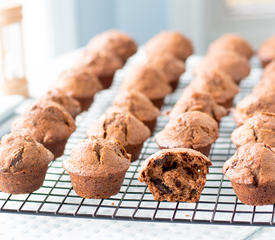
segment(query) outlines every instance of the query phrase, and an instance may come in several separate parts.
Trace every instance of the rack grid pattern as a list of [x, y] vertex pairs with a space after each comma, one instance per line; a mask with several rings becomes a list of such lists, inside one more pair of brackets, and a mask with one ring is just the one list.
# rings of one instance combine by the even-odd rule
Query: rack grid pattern
[[[111, 103], [113, 98], [117, 91], [120, 81], [116, 80], [115, 84], [110, 90], [104, 91], [97, 96], [95, 102], [89, 111], [79, 116], [77, 120], [78, 128], [68, 141], [64, 155], [50, 164], [43, 186], [34, 193], [23, 195], [11, 195], [0, 192], [0, 212], [55, 216], [80, 217], [85, 218], [108, 219], [163, 222], [220, 224], [245, 225], [274, 226], [275, 222], [274, 214], [275, 212], [275, 205], [255, 207], [242, 204], [237, 198], [229, 182], [222, 173], [223, 162], [233, 155], [236, 149], [230, 140], [230, 135], [232, 131], [236, 126], [231, 115], [224, 118], [220, 125], [220, 137], [212, 146], [210, 156], [213, 164], [210, 168], [205, 187], [201, 195], [199, 202], [195, 203], [177, 202], [159, 202], [154, 200], [145, 183], [140, 183], [137, 179], [138, 172], [142, 162], [152, 154], [159, 150], [152, 137], [146, 141], [142, 150], [139, 160], [131, 164], [119, 193], [108, 199], [84, 199], [76, 195], [72, 188], [69, 176], [62, 167], [62, 160], [69, 157], [72, 148], [80, 141], [85, 138], [85, 132], [89, 124], [102, 114]], [[191, 73], [185, 73], [177, 90], [177, 91], [166, 98], [165, 105], [162, 110], [168, 110], [174, 105], [181, 94], [182, 90], [191, 79]], [[250, 92], [258, 78], [259, 69], [253, 69], [250, 77], [242, 82], [240, 94], [236, 96], [235, 100], [238, 101]], [[166, 117], [160, 116], [155, 131], [156, 132], [160, 131], [168, 121]], [[121, 79], [117, 75], [115, 79]]]

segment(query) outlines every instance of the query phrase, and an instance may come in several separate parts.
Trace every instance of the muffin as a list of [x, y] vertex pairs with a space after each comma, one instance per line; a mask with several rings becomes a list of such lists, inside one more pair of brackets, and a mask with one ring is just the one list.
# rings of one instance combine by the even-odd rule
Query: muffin
[[179, 59], [169, 54], [156, 54], [154, 55], [148, 56], [147, 61], [147, 63], [160, 70], [164, 73], [173, 90], [177, 88], [181, 74], [185, 72], [185, 63]]
[[172, 92], [172, 89], [167, 80], [164, 74], [160, 71], [152, 66], [144, 64], [138, 64], [129, 70], [124, 79], [121, 87], [121, 91], [137, 91], [142, 93], [150, 99], [156, 107], [161, 108], [162, 104], [163, 106], [165, 96], [166, 96]]
[[189, 39], [179, 32], [171, 31], [163, 31], [156, 35], [147, 42], [145, 46], [145, 50], [148, 55], [163, 54], [167, 54], [167, 53], [176, 57], [183, 61], [184, 61], [190, 56], [193, 54], [193, 48], [191, 40]]
[[75, 99], [66, 94], [65, 92], [58, 89], [53, 89], [51, 90], [50, 90], [40, 98], [39, 97], [39, 101], [52, 101], [57, 103], [63, 106], [71, 115], [74, 119], [81, 111], [81, 107], [79, 102]]
[[257, 52], [257, 54], [262, 63], [262, 66], [265, 67], [274, 60], [275, 60], [275, 36], [273, 36], [269, 38], [262, 43]]
[[257, 85], [253, 88], [251, 93], [259, 95], [260, 94], [264, 94], [265, 92], [269, 93], [271, 92], [275, 92], [275, 75], [268, 74], [270, 75], [266, 76], [264, 75]]
[[183, 92], [180, 98], [169, 113], [169, 118], [173, 119], [176, 118], [183, 113], [193, 111], [198, 111], [206, 113], [214, 119], [219, 123], [221, 121], [222, 117], [226, 116], [228, 112], [224, 107], [217, 104], [214, 100], [208, 93], [198, 92], [187, 87]]
[[275, 113], [275, 92], [270, 91], [272, 92], [264, 92], [256, 94], [251, 94], [247, 96], [239, 102], [237, 104], [233, 112], [233, 116], [235, 121], [238, 125], [242, 125], [250, 116], [252, 114], [254, 114], [258, 112], [266, 112]]
[[160, 201], [176, 201], [197, 202], [206, 182], [206, 174], [208, 173], [211, 162], [209, 159], [199, 152], [191, 149], [181, 148], [176, 149], [168, 149], [159, 151], [148, 158], [142, 165], [138, 178], [140, 182], [145, 182], [148, 186], [150, 191], [153, 195], [155, 200]]
[[30, 136], [13, 133], [3, 137], [0, 144], [0, 187], [1, 191], [12, 194], [23, 194], [30, 193], [38, 189], [42, 186], [48, 166], [48, 165], [54, 158], [53, 154]]
[[244, 124], [233, 131], [231, 137], [231, 141], [238, 147], [239, 147], [248, 143], [263, 143], [268, 145], [272, 147], [275, 147], [275, 113], [259, 112], [257, 113], [256, 113], [245, 121]]
[[190, 86], [190, 87], [199, 92], [205, 92], [212, 96], [216, 103], [225, 107], [226, 108], [230, 108], [232, 105], [234, 96], [239, 92], [239, 88], [238, 87], [229, 75], [220, 70], [216, 69], [210, 69], [199, 73], [194, 80], [191, 81]]
[[102, 90], [102, 86], [97, 77], [91, 74], [87, 69], [83, 68], [75, 68], [64, 71], [60, 74], [58, 78], [53, 85], [52, 88], [61, 90], [78, 101], [81, 106], [81, 111], [85, 111], [89, 108], [93, 101], [95, 95], [98, 91]]
[[160, 149], [185, 148], [191, 148], [195, 150], [199, 151], [205, 155], [208, 156], [211, 148], [211, 144], [215, 142], [218, 137], [218, 125], [216, 121], [211, 117], [207, 114], [202, 112], [196, 111], [192, 111], [190, 112], [186, 112], [180, 115], [176, 118], [170, 120], [163, 130], [156, 134], [155, 140]]
[[79, 143], [72, 151], [70, 158], [63, 161], [63, 166], [66, 171], [68, 171], [71, 179], [74, 191], [80, 196], [84, 198], [107, 198], [118, 193], [123, 182], [126, 172], [130, 165], [130, 157], [120, 143], [114, 140], [108, 140], [93, 137], [89, 139], [86, 139]]
[[250, 66], [248, 60], [244, 57], [240, 56], [239, 54], [235, 52], [225, 51], [218, 51], [220, 52], [215, 52], [208, 55], [203, 59], [195, 69], [195, 75], [196, 75], [201, 72], [207, 71], [210, 69], [218, 69], [230, 75], [236, 84], [239, 84], [241, 80], [248, 76], [250, 72]]
[[12, 127], [12, 132], [17, 132], [22, 134], [31, 136], [35, 140], [40, 143], [46, 148], [52, 152], [56, 158], [62, 155], [64, 151], [65, 146], [70, 135], [75, 131], [76, 127], [75, 122], [71, 115], [60, 105], [54, 102], [48, 101], [42, 101], [34, 104], [18, 119], [14, 123]]
[[135, 117], [141, 121], [153, 132], [154, 129], [156, 124], [157, 118], [160, 114], [160, 113], [159, 109], [155, 107], [151, 101], [143, 94], [139, 92], [129, 91], [125, 91], [117, 95], [113, 103], [113, 106], [119, 108], [120, 110], [127, 111], [134, 115]]
[[86, 68], [90, 73], [98, 78], [104, 89], [106, 89], [110, 87], [113, 81], [114, 73], [115, 75], [116, 70], [120, 69], [123, 65], [122, 61], [115, 55], [112, 52], [105, 50], [98, 51], [84, 50], [80, 55], [77, 61], [76, 62], [76, 66], [79, 68]]
[[133, 38], [132, 38], [127, 34], [117, 30], [112, 29], [114, 30], [108, 30], [102, 33], [97, 35], [93, 38], [92, 38], [88, 44], [87, 48], [90, 50], [95, 51], [100, 51], [104, 50], [112, 53], [121, 59], [122, 62], [126, 62], [129, 57], [136, 53], [137, 49], [137, 45]]
[[131, 154], [131, 160], [133, 161], [137, 160], [141, 151], [144, 142], [150, 137], [151, 133], [148, 127], [147, 127], [139, 120], [135, 117], [129, 112], [117, 111], [117, 109], [109, 109], [105, 114], [101, 116], [98, 120], [89, 127], [87, 131], [87, 137], [93, 136], [105, 139], [115, 139], [119, 141], [129, 154]]
[[248, 59], [249, 59], [254, 55], [254, 51], [251, 45], [242, 37], [236, 34], [225, 34], [217, 39], [210, 45], [208, 49], [208, 53], [218, 52], [224, 50], [231, 51], [235, 52], [244, 57]]
[[249, 143], [240, 147], [239, 147], [233, 157], [225, 162], [223, 169], [225, 176], [230, 180], [234, 190], [239, 200], [245, 204], [250, 205], [256, 206], [274, 204], [275, 202], [275, 152], [268, 146], [262, 143]]
[[263, 73], [263, 77], [270, 77], [275, 75], [275, 57], [273, 61], [272, 61], [264, 68]]

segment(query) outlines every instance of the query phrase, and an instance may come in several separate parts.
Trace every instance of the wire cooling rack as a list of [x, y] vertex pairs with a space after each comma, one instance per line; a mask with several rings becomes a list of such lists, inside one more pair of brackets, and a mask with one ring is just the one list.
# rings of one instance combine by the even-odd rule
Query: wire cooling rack
[[[71, 137], [68, 142], [64, 155], [50, 164], [43, 186], [38, 190], [30, 194], [22, 195], [11, 195], [0, 192], [0, 212], [55, 216], [79, 217], [86, 218], [166, 222], [192, 223], [230, 224], [233, 225], [256, 225], [275, 226], [274, 214], [275, 210], [273, 205], [256, 207], [243, 205], [237, 198], [229, 182], [222, 173], [223, 162], [233, 155], [236, 149], [230, 140], [230, 135], [232, 131], [236, 126], [231, 115], [222, 119], [220, 126], [220, 137], [212, 146], [210, 157], [213, 164], [210, 168], [205, 187], [201, 195], [199, 202], [195, 203], [177, 202], [159, 202], [154, 200], [146, 185], [137, 180], [138, 173], [141, 163], [158, 149], [152, 137], [144, 144], [139, 160], [132, 163], [126, 174], [125, 179], [119, 193], [108, 199], [84, 199], [76, 195], [72, 188], [69, 176], [62, 167], [62, 160], [69, 157], [71, 150], [80, 140], [85, 138], [85, 132], [88, 126], [96, 119], [100, 116], [111, 103], [117, 91], [120, 77], [116, 75], [116, 80], [112, 88], [99, 94], [89, 111], [81, 115], [77, 119], [77, 130]], [[253, 69], [249, 78], [242, 82], [240, 94], [236, 96], [235, 101], [238, 101], [250, 92], [255, 83], [259, 78], [259, 69]], [[177, 91], [166, 98], [164, 110], [170, 109], [175, 104], [181, 93], [183, 88], [191, 78], [191, 74], [187, 72], [184, 74]], [[158, 120], [155, 132], [160, 131], [166, 124], [168, 120], [162, 116]]]

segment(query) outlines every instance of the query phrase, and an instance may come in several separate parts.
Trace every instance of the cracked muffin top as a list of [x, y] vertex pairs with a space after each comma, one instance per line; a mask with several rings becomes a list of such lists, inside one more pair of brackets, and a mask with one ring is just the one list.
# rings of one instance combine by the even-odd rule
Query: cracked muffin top
[[100, 51], [104, 49], [104, 50], [112, 52], [113, 54], [117, 56], [124, 62], [131, 56], [136, 53], [137, 49], [137, 45], [133, 38], [131, 37], [127, 34], [123, 32], [117, 30], [111, 29], [113, 30], [108, 30], [102, 33], [97, 35], [90, 40], [87, 47], [89, 50], [96, 51]]
[[147, 42], [145, 46], [145, 50], [148, 55], [161, 54], [166, 54], [168, 53], [184, 61], [191, 55], [193, 54], [193, 48], [191, 40], [189, 39], [179, 32], [171, 31], [162, 31], [156, 35]]
[[190, 112], [186, 112], [174, 119], [171, 119], [162, 131], [158, 133], [155, 137], [157, 144], [165, 148], [178, 148], [180, 147], [193, 148], [197, 149], [198, 148], [207, 146], [215, 142], [218, 137], [218, 125], [216, 121], [211, 117], [207, 114], [202, 112], [196, 111], [192, 111]]
[[125, 91], [120, 93], [116, 96], [116, 97], [113, 103], [113, 106], [125, 111], [127, 111], [131, 113], [138, 119], [143, 122], [144, 121], [150, 121], [155, 119], [159, 116], [160, 112], [149, 99], [143, 94], [139, 92], [129, 91]]
[[154, 67], [146, 64], [137, 64], [127, 72], [121, 87], [121, 91], [138, 91], [142, 93], [146, 96], [151, 100], [163, 98], [172, 92], [171, 86], [169, 84], [167, 79], [163, 73]]
[[4, 173], [16, 173], [35, 167], [43, 166], [47, 166], [50, 162], [54, 160], [54, 155], [41, 144], [34, 140], [31, 136], [23, 135], [15, 133], [10, 134], [6, 135], [1, 139], [0, 148], [0, 171]]
[[181, 75], [181, 74], [185, 72], [185, 63], [181, 60], [177, 58], [172, 55], [168, 54], [155, 54], [147, 57], [146, 62], [147, 60], [147, 63], [160, 70], [164, 73], [168, 81], [171, 82], [177, 81]]
[[258, 56], [260, 59], [264, 64], [265, 65], [269, 63], [270, 62], [275, 59], [275, 35], [267, 39], [262, 43], [257, 52]]
[[222, 50], [232, 51], [237, 53], [242, 56], [243, 56], [248, 59], [252, 57], [254, 55], [254, 51], [252, 47], [249, 43], [248, 41], [247, 41], [242, 37], [236, 34], [225, 34], [217, 39], [210, 45], [208, 49], [208, 53], [213, 52], [218, 52]]
[[130, 165], [130, 156], [119, 142], [114, 139], [110, 140], [93, 137], [81, 141], [72, 151], [70, 158], [63, 161], [63, 165], [64, 169], [70, 172], [84, 176], [98, 176], [105, 177], [110, 174], [114, 174], [127, 171]]
[[256, 143], [257, 142], [263, 143], [272, 146], [270, 147], [275, 147], [275, 114], [271, 113], [264, 112], [260, 112], [255, 114], [246, 120], [243, 125], [234, 130], [231, 136], [231, 138], [232, 142], [238, 146], [244, 145], [250, 142]]
[[12, 132], [18, 132], [24, 134], [29, 135], [34, 138], [38, 142], [43, 144], [52, 143], [56, 141], [61, 141], [68, 138], [71, 134], [76, 128], [75, 122], [71, 115], [60, 105], [54, 102], [48, 101], [41, 101], [34, 104], [18, 119], [14, 123], [12, 127]]
[[53, 88], [66, 92], [69, 96], [77, 98], [85, 98], [92, 97], [99, 91], [103, 89], [103, 88], [97, 77], [89, 72], [86, 68], [72, 68], [61, 73], [58, 78], [54, 83], [52, 87]]
[[190, 86], [192, 88], [197, 91], [201, 92], [205, 92], [212, 96], [216, 103], [218, 104], [222, 104], [230, 100], [239, 92], [239, 88], [232, 79], [229, 75], [218, 69], [211, 69], [197, 74], [195, 79], [191, 81]]
[[195, 90], [191, 88], [187, 87], [183, 92], [180, 98], [174, 106], [170, 113], [169, 114], [170, 119], [178, 117], [180, 114], [191, 111], [198, 111], [206, 113], [209, 115], [218, 122], [222, 119], [221, 118], [227, 115], [227, 111], [224, 107], [217, 104], [214, 100], [208, 93], [198, 92]]
[[150, 137], [151, 133], [148, 127], [146, 126], [129, 112], [118, 111], [117, 109], [109, 109], [106, 113], [102, 115], [99, 119], [88, 128], [87, 133], [87, 137], [93, 136], [98, 137], [105, 139], [115, 139], [119, 141], [123, 146], [141, 144]]
[[263, 184], [270, 183], [274, 184], [275, 180], [275, 174], [274, 176], [275, 168], [275, 152], [268, 146], [262, 143], [249, 143], [240, 147], [239, 147], [233, 157], [226, 161], [223, 167], [223, 171], [226, 177], [231, 181], [235, 183], [259, 186]]

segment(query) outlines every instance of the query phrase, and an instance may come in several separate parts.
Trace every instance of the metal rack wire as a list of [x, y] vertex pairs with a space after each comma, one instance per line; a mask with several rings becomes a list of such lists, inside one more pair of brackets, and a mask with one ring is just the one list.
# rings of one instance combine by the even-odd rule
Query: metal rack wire
[[[275, 210], [275, 206], [272, 205], [259, 207], [247, 206], [241, 203], [237, 198], [229, 182], [222, 173], [223, 162], [235, 153], [235, 147], [230, 140], [230, 135], [233, 129], [236, 127], [231, 115], [223, 119], [220, 125], [220, 137], [212, 147], [210, 155], [213, 164], [210, 168], [205, 187], [201, 195], [199, 202], [195, 203], [177, 202], [159, 202], [154, 200], [146, 185], [137, 180], [138, 171], [143, 160], [159, 150], [152, 137], [144, 144], [139, 160], [131, 164], [119, 193], [108, 199], [84, 199], [76, 195], [72, 188], [69, 176], [62, 167], [62, 160], [69, 157], [71, 150], [80, 140], [85, 138], [85, 133], [87, 126], [99, 116], [110, 105], [119, 85], [119, 80], [117, 80], [112, 88], [99, 94], [89, 112], [87, 112], [78, 117], [77, 122], [78, 128], [68, 141], [64, 155], [50, 164], [43, 186], [38, 190], [30, 194], [22, 195], [11, 195], [0, 192], [0, 212], [41, 215], [89, 218], [164, 222], [191, 223], [205, 223], [218, 224], [274, 226], [275, 222], [274, 216]], [[187, 73], [182, 77], [178, 90], [166, 98], [164, 110], [171, 108], [176, 102], [187, 82], [189, 82], [191, 77], [191, 73]], [[241, 87], [241, 93], [234, 99], [237, 101], [249, 93], [257, 80], [259, 71], [257, 69], [253, 69], [250, 77], [242, 82]], [[158, 119], [157, 127], [154, 132], [157, 132], [163, 128], [168, 120], [163, 116]], [[121, 78], [117, 75], [116, 79]]]

